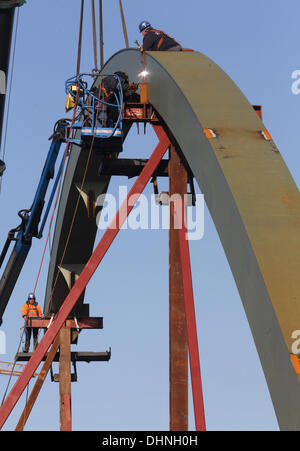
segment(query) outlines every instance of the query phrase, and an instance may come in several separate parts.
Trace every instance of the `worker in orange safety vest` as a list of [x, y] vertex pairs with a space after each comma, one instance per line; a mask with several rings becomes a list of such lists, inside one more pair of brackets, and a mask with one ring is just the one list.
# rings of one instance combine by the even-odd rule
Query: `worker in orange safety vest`
[[[21, 312], [22, 316], [26, 322], [26, 320], [31, 317], [42, 317], [42, 313], [41, 309], [39, 305], [36, 301], [35, 294], [33, 293], [29, 293], [27, 302], [23, 306]], [[25, 326], [25, 346], [22, 352], [28, 352], [30, 344], [31, 334], [33, 334], [34, 346], [34, 351], [38, 344], [38, 333], [39, 329], [31, 327]]]

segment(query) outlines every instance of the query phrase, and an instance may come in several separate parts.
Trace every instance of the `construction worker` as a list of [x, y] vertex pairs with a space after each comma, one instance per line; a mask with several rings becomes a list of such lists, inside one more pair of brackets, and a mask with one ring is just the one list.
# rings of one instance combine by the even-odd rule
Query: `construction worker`
[[2, 176], [6, 168], [6, 167], [5, 163], [1, 160], [0, 161], [0, 177]]
[[[129, 79], [128, 74], [120, 71], [116, 71], [113, 75], [109, 75], [103, 78], [102, 82], [100, 86], [100, 95], [101, 99], [108, 103], [112, 105], [116, 104], [116, 93], [118, 98], [117, 85], [118, 87], [118, 79], [114, 76], [118, 76], [120, 81], [123, 95], [123, 101], [131, 102], [135, 101], [139, 101], [139, 97], [136, 93], [137, 88], [138, 90], [138, 85], [133, 83], [129, 83]], [[99, 110], [97, 121], [98, 121], [98, 126], [109, 127], [114, 127], [118, 119], [119, 113], [117, 108], [113, 106], [102, 104]], [[93, 90], [97, 96], [97, 91], [99, 91], [99, 87]]]
[[115, 107], [110, 106], [116, 104], [116, 99], [115, 95], [117, 86], [117, 79], [112, 75], [108, 75], [103, 78], [101, 84], [97, 87], [92, 87], [91, 92], [97, 97], [106, 103], [98, 103], [96, 110], [96, 127], [109, 127], [113, 128], [116, 122], [118, 114]]
[[[27, 318], [35, 317], [42, 317], [42, 313], [41, 309], [39, 305], [36, 301], [35, 294], [33, 293], [29, 293], [27, 302], [23, 306], [21, 312], [22, 316], [26, 322]], [[25, 346], [22, 352], [29, 352], [31, 334], [33, 334], [34, 346], [34, 351], [38, 344], [38, 334], [39, 328], [25, 326]]]
[[140, 31], [143, 35], [143, 47], [142, 45], [144, 51], [182, 51], [181, 45], [173, 38], [172, 38], [162, 31], [154, 29], [149, 22], [145, 21], [140, 23], [139, 28]]

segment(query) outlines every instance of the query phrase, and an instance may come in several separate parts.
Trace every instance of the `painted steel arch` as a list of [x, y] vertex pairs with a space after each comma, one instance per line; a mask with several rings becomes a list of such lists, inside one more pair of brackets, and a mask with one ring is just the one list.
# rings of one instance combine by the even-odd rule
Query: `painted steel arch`
[[[239, 291], [255, 342], [281, 430], [300, 430], [300, 389], [299, 380], [290, 361], [292, 341], [291, 333], [299, 329], [300, 309], [299, 295], [300, 291], [300, 197], [297, 187], [274, 142], [265, 132], [265, 127], [244, 95], [229, 77], [210, 59], [198, 52], [147, 52], [146, 57], [147, 80], [149, 84], [149, 100], [165, 122], [179, 145], [203, 193], [220, 238]], [[131, 81], [140, 81], [138, 74], [143, 70], [143, 61], [141, 53], [134, 49], [119, 51], [105, 65], [102, 73], [112, 73], [117, 70], [128, 72]], [[54, 270], [61, 245], [60, 229], [68, 227], [65, 213], [74, 171], [70, 170], [65, 180], [68, 189], [64, 189], [54, 239], [54, 252], [51, 259], [47, 288], [48, 295], [52, 283]], [[75, 234], [90, 230], [84, 219], [77, 221]], [[79, 264], [71, 254], [78, 252], [73, 239], [69, 265]], [[213, 137], [208, 138], [203, 129], [211, 129]], [[93, 232], [88, 239], [90, 249], [94, 238]], [[55, 301], [57, 307], [64, 297], [58, 296]], [[105, 192], [107, 183], [98, 188]]]

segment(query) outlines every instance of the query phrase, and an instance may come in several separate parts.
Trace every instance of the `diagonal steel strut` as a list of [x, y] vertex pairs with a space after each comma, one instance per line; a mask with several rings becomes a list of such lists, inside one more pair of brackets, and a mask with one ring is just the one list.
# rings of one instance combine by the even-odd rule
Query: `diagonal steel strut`
[[43, 366], [36, 382], [31, 393], [17, 425], [14, 431], [23, 431], [28, 418], [30, 414], [36, 400], [45, 380], [49, 370], [57, 351], [59, 347], [59, 336], [54, 341], [51, 349], [47, 356], [46, 360]]
[[32, 355], [22, 374], [18, 379], [3, 404], [0, 409], [0, 430], [2, 428], [7, 419], [20, 397], [38, 366], [52, 343], [56, 337], [68, 316], [74, 307], [78, 299], [96, 270], [123, 224], [134, 206], [128, 203], [131, 196], [135, 196], [135, 203], [139, 197], [165, 153], [170, 144], [170, 142], [162, 126], [152, 126], [160, 141], [152, 154], [143, 170], [131, 189], [126, 199], [123, 203], [115, 218], [106, 231], [69, 293], [54, 319], [51, 325], [43, 337], [35, 351]]

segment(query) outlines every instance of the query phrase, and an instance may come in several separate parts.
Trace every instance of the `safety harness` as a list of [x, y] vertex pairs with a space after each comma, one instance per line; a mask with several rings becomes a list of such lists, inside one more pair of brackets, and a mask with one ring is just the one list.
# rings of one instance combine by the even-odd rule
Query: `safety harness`
[[151, 31], [158, 33], [162, 35], [157, 45], [157, 50], [159, 50], [163, 43], [166, 37], [167, 38], [172, 39], [176, 44], [177, 45], [181, 45], [173, 38], [172, 38], [164, 32], [162, 30], [158, 30], [151, 28], [150, 32]]

